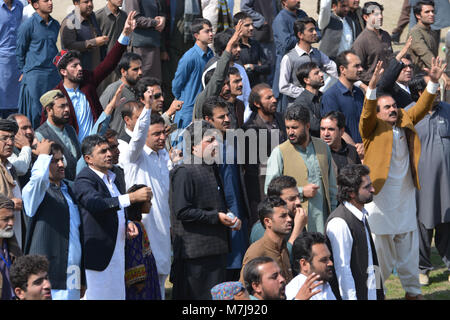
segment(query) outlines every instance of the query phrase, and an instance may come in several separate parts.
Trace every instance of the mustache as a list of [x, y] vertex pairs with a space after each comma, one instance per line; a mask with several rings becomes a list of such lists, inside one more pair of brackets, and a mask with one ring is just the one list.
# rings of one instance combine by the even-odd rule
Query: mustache
[[396, 111], [392, 111], [389, 115], [390, 116], [397, 116], [397, 112]]

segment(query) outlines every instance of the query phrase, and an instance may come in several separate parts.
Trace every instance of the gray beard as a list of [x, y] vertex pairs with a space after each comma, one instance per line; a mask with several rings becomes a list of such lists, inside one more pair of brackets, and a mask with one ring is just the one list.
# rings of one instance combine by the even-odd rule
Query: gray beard
[[10, 230], [2, 229], [0, 229], [0, 238], [6, 238], [8, 239], [13, 237], [14, 233], [14, 231], [12, 227]]

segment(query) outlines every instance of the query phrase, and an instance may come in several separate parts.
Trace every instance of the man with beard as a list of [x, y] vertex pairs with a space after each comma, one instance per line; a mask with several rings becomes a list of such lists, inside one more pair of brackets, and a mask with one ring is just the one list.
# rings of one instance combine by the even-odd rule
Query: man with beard
[[282, 108], [283, 112], [305, 89], [297, 77], [298, 70], [303, 64], [312, 62], [316, 63], [323, 73], [335, 78], [339, 77], [337, 71], [335, 62], [331, 60], [322, 52], [317, 49], [312, 47], [312, 44], [317, 43], [318, 37], [316, 27], [316, 21], [308, 16], [294, 22], [294, 32], [298, 42], [296, 46], [284, 55], [281, 61], [280, 69], [279, 86], [280, 94], [283, 94]]
[[[264, 197], [264, 183], [266, 179], [266, 173], [267, 161], [273, 148], [286, 140], [286, 132], [283, 117], [280, 113], [276, 112], [277, 108], [277, 101], [273, 94], [271, 87], [268, 84], [262, 83], [255, 86], [252, 90], [249, 99], [249, 103], [252, 113], [248, 121], [244, 123], [243, 129], [248, 137], [245, 141], [245, 182], [250, 203], [251, 211], [249, 222], [250, 227], [258, 220], [257, 206]], [[260, 139], [265, 139], [265, 141], [260, 141]]]
[[304, 107], [291, 106], [286, 110], [285, 119], [286, 132], [289, 140], [274, 148], [267, 162], [267, 170], [265, 184], [265, 191], [271, 180], [275, 177], [283, 175], [293, 176], [296, 180], [299, 191], [303, 209], [307, 212], [308, 218], [308, 231], [325, 233], [325, 222], [328, 216], [337, 207], [336, 194], [336, 179], [332, 164], [332, 157], [328, 145], [319, 138], [311, 137], [309, 131], [310, 126], [309, 111]]
[[380, 80], [377, 85], [378, 90], [391, 94], [397, 104], [397, 107], [404, 108], [413, 102], [409, 85], [409, 83], [413, 77], [414, 73], [414, 66], [411, 57], [407, 52], [411, 45], [412, 39], [410, 36], [401, 51], [397, 52], [395, 58], [390, 60], [388, 66], [385, 65], [385, 70]]
[[384, 295], [379, 270], [377, 254], [367, 219], [367, 212], [363, 206], [372, 201], [375, 190], [373, 186], [369, 175], [370, 171], [368, 167], [360, 164], [351, 164], [342, 169], [338, 177], [338, 199], [341, 204], [332, 213], [327, 221], [326, 231], [332, 250], [339, 289], [343, 300], [384, 300]]
[[262, 256], [254, 258], [247, 263], [243, 269], [243, 278], [241, 281], [245, 286], [250, 296], [250, 300], [285, 300], [286, 298], [285, 292], [286, 280], [282, 274], [279, 266], [275, 260], [266, 256]]
[[69, 123], [70, 111], [67, 99], [63, 93], [59, 90], [51, 90], [43, 95], [40, 100], [48, 119], [36, 131], [36, 138], [41, 142], [43, 138], [58, 143], [63, 149], [63, 153], [67, 164], [65, 177], [69, 180], [74, 181], [76, 174], [76, 167], [78, 159], [81, 157], [81, 153], [80, 144], [75, 131], [73, 127], [68, 124]]
[[296, 76], [300, 85], [304, 89], [298, 97], [294, 101], [293, 105], [299, 107], [306, 107], [310, 113], [310, 134], [315, 137], [320, 137], [320, 122], [321, 116], [320, 109], [320, 105], [322, 94], [319, 89], [324, 85], [324, 74], [317, 64], [314, 62], [308, 62], [301, 65], [296, 72]]
[[357, 149], [359, 157], [363, 160], [364, 150], [360, 134], [358, 128], [364, 100], [364, 94], [362, 90], [354, 85], [359, 80], [363, 71], [360, 58], [352, 51], [344, 51], [339, 54], [335, 60], [338, 68], [339, 77], [338, 81], [323, 94], [321, 101], [321, 112], [322, 116], [331, 111], [339, 111], [344, 114], [346, 121], [346, 129], [343, 138], [347, 144], [354, 145]]
[[93, 0], [72, 0], [75, 7], [73, 11], [62, 21], [60, 30], [61, 44], [62, 49], [69, 50], [77, 50], [80, 54], [81, 63], [85, 70], [92, 71], [105, 58], [106, 54], [107, 45], [109, 38], [103, 35], [99, 27], [94, 11]]
[[[303, 232], [295, 241], [292, 248], [292, 257], [294, 262], [293, 269], [297, 270], [298, 275], [286, 285], [286, 300], [300, 299], [297, 295], [301, 292], [300, 288], [312, 278], [316, 289], [312, 294], [316, 294], [309, 299], [312, 300], [337, 300], [335, 295], [329, 282], [333, 277], [333, 263], [331, 259], [331, 253], [327, 245], [327, 239], [323, 234], [315, 232]], [[337, 297], [341, 297], [338, 292]]]
[[16, 258], [22, 255], [21, 250], [14, 235], [14, 231], [13, 227], [15, 222], [14, 208], [15, 206], [14, 202], [6, 197], [2, 194], [0, 194], [0, 266], [0, 300], [11, 300], [14, 295], [14, 289], [10, 281], [10, 267]]
[[[123, 90], [119, 100], [124, 98], [124, 102], [135, 100], [135, 90], [137, 82], [142, 76], [142, 58], [137, 53], [128, 52], [124, 53], [117, 67], [121, 75], [121, 78], [115, 82], [110, 84], [103, 92], [99, 99], [103, 109], [106, 109], [107, 105], [114, 97], [120, 85], [124, 84]], [[119, 105], [113, 111], [111, 115], [110, 124], [109, 123], [110, 128], [118, 132], [120, 137], [125, 129], [125, 123], [121, 115], [124, 103], [117, 101]]]
[[442, 64], [439, 58], [432, 60], [432, 67], [428, 74], [430, 81], [415, 105], [408, 110], [398, 109], [394, 99], [386, 93], [377, 94], [376, 86], [382, 73], [381, 63], [378, 64], [369, 85], [360, 122], [360, 130], [366, 152], [364, 162], [371, 170], [370, 175], [375, 191], [373, 201], [364, 206], [369, 214], [368, 220], [374, 236], [374, 241], [380, 264], [381, 275], [384, 282], [387, 279], [395, 266], [403, 288], [406, 292], [405, 298], [409, 300], [423, 299], [419, 281], [419, 246], [415, 199], [416, 189], [420, 189], [418, 164], [420, 160], [421, 144], [415, 126], [427, 113], [432, 107], [439, 84], [439, 80], [446, 66]]
[[386, 65], [392, 58], [393, 53], [390, 35], [385, 31], [381, 29], [383, 22], [383, 13], [384, 7], [376, 2], [370, 1], [365, 3], [362, 11], [364, 20], [366, 21], [366, 27], [354, 42], [352, 48], [359, 57], [364, 70], [361, 75], [361, 81], [367, 85], [372, 75], [377, 62], [381, 60]]
[[50, 264], [48, 272], [49, 279], [52, 284], [52, 296], [54, 300], [78, 300], [84, 295], [85, 285], [85, 273], [82, 254], [83, 248], [81, 239], [83, 230], [80, 215], [71, 184], [65, 178], [65, 164], [62, 146], [57, 143], [53, 143], [40, 155], [33, 166], [32, 175], [28, 184], [23, 187], [23, 199], [25, 212], [30, 219], [28, 224], [27, 237], [24, 249], [24, 254], [38, 254], [46, 256]]
[[[100, 64], [92, 71], [84, 70], [81, 64], [81, 55], [76, 51], [67, 51], [63, 50], [60, 55], [55, 57], [54, 62], [63, 80], [54, 88], [61, 91], [65, 96], [69, 105], [70, 113], [68, 124], [72, 125], [78, 134], [78, 139], [80, 144], [86, 136], [90, 134], [92, 128], [95, 122], [102, 112], [102, 107], [96, 91], [100, 83], [113, 71], [128, 46], [129, 38], [135, 27], [134, 12], [131, 12], [128, 16], [121, 35], [115, 45]], [[44, 113], [41, 119], [41, 124], [45, 122], [46, 116]]]
[[243, 283], [245, 266], [248, 262], [257, 257], [266, 256], [274, 259], [281, 269], [281, 274], [286, 281], [291, 281], [293, 277], [289, 253], [287, 246], [286, 236], [291, 232], [292, 228], [293, 220], [287, 207], [286, 202], [279, 197], [266, 197], [258, 206], [258, 213], [261, 224], [265, 229], [264, 236], [249, 246], [242, 261], [242, 266], [240, 280]]
[[195, 299], [211, 299], [210, 289], [217, 284], [226, 281], [227, 254], [231, 251], [230, 230], [240, 230], [241, 222], [237, 217], [229, 218], [222, 182], [220, 178], [217, 165], [218, 145], [216, 137], [220, 134], [208, 121], [194, 121], [185, 131], [184, 138], [187, 147], [184, 153], [184, 163], [177, 166], [170, 172], [170, 191], [169, 200], [171, 215], [173, 255], [170, 278], [173, 285], [172, 299], [178, 300]]

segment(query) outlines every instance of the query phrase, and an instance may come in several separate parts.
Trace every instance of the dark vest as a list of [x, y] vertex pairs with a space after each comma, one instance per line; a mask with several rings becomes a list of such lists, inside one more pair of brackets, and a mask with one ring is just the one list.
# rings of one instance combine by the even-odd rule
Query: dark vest
[[174, 239], [173, 243], [174, 249], [174, 255], [186, 259], [191, 259], [209, 256], [230, 253], [231, 247], [229, 236], [229, 229], [220, 223], [205, 225], [204, 223], [184, 221], [177, 219], [172, 204], [176, 195], [173, 194], [172, 186], [175, 182], [173, 178], [180, 167], [184, 167], [188, 171], [189, 175], [192, 179], [193, 184], [192, 188], [195, 195], [192, 201], [192, 207], [208, 211], [217, 210], [220, 212], [226, 212], [226, 206], [224, 193], [220, 175], [216, 167], [202, 164], [183, 164], [176, 167], [171, 171], [170, 178], [171, 188], [169, 196], [169, 202], [171, 205], [171, 222]]
[[130, 142], [131, 138], [132, 137], [128, 135], [124, 129], [119, 135], [118, 138], [118, 140], [122, 140], [126, 142], [128, 145]]
[[[132, 37], [132, 47], [160, 47], [160, 32], [156, 31], [155, 28], [139, 28], [137, 27], [134, 31]], [[154, 0], [139, 0], [140, 13], [145, 17], [149, 17], [153, 18], [162, 14], [159, 14], [161, 10], [158, 1]]]
[[81, 157], [81, 151], [80, 146], [77, 135], [74, 128], [69, 125], [65, 125], [66, 131], [69, 137], [76, 149], [76, 159], [72, 154], [68, 148], [66, 148], [65, 144], [60, 140], [58, 136], [54, 131], [48, 124], [49, 123], [45, 122], [35, 131], [40, 133], [44, 138], [55, 142], [59, 144], [63, 147], [63, 154], [67, 162], [67, 166], [65, 172], [65, 178], [72, 181], [75, 179], [76, 173], [76, 167], [78, 159]]
[[[328, 56], [331, 60], [335, 60], [339, 52], [338, 52], [343, 30], [343, 25], [340, 19], [332, 12], [328, 26], [322, 30], [322, 38], [320, 42], [319, 50]], [[344, 18], [354, 31], [353, 22], [350, 18], [346, 17]], [[353, 40], [355, 39], [353, 31]]]
[[[350, 230], [353, 240], [350, 266], [353, 278], [355, 282], [356, 295], [358, 300], [368, 300], [368, 294], [367, 282], [368, 276], [368, 248], [365, 230], [363, 222], [358, 219], [341, 203], [332, 213], [327, 219], [325, 231], [330, 220], [334, 218], [342, 218], [346, 223]], [[376, 276], [379, 271], [375, 270], [377, 286], [382, 289], [377, 289], [377, 300], [384, 300], [384, 295], [382, 287], [382, 283], [380, 283], [381, 277]], [[372, 238], [370, 235], [370, 242], [373, 264], [377, 269], [378, 263], [375, 246]], [[330, 282], [330, 285], [334, 286], [339, 285], [335, 282]], [[371, 234], [370, 228], [367, 222], [366, 223], [369, 234]], [[332, 248], [329, 243], [329, 248]]]
[[[51, 183], [35, 215], [29, 220], [24, 252], [26, 255], [31, 254], [36, 254], [45, 255], [49, 261], [49, 276], [52, 288], [66, 290], [69, 241], [70, 218], [69, 207], [60, 188]], [[74, 201], [75, 197], [69, 185], [70, 181], [65, 181], [70, 196]], [[84, 271], [82, 267], [81, 271], [82, 283], [84, 282]], [[82, 238], [82, 230], [80, 224], [80, 243]]]

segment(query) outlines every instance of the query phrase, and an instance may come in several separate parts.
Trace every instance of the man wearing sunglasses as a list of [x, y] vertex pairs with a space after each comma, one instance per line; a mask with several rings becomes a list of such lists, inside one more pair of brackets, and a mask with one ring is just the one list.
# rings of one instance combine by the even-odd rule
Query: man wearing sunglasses
[[409, 87], [409, 83], [414, 75], [413, 69], [414, 67], [410, 56], [407, 52], [411, 44], [412, 38], [409, 38], [401, 51], [396, 53], [395, 59], [391, 59], [385, 70], [378, 84], [377, 88], [381, 91], [390, 93], [395, 100], [398, 108], [404, 108], [413, 102], [413, 101]]

